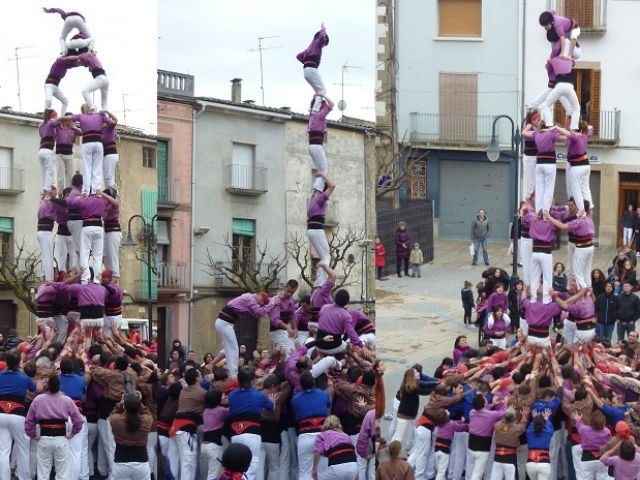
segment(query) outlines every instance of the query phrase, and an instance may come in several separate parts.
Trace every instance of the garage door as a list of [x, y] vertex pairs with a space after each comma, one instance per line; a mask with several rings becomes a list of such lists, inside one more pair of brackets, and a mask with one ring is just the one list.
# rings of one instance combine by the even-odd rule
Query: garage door
[[[599, 230], [599, 219], [601, 207], [600, 198], [600, 171], [591, 171], [589, 180], [590, 188], [594, 204], [596, 207], [593, 211], [593, 220], [595, 228], [595, 235], [594, 239], [597, 241]], [[565, 170], [557, 169], [556, 182], [554, 192], [554, 197], [558, 205], [567, 205], [567, 195]], [[567, 240], [567, 235], [564, 231], [561, 236], [561, 241], [566, 242]]]
[[509, 164], [501, 163], [454, 161], [440, 161], [439, 195], [440, 203], [439, 214], [440, 237], [454, 239], [469, 239], [470, 235], [471, 222], [476, 216], [479, 209], [485, 209], [487, 217], [491, 222], [492, 230], [490, 241], [506, 242], [509, 235], [509, 228], [511, 217], [511, 210], [509, 202], [510, 192]]

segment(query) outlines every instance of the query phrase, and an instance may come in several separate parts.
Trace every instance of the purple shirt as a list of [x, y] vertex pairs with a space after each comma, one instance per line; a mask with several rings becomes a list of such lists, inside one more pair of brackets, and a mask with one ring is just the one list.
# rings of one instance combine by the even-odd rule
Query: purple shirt
[[118, 284], [110, 283], [110, 287], [115, 291], [112, 293], [105, 289], [107, 291], [107, 295], [104, 303], [113, 304], [121, 304], [123, 299], [123, 294], [122, 290]]
[[573, 23], [571, 19], [566, 17], [561, 16], [556, 14], [554, 10], [551, 11], [553, 18], [553, 25], [558, 37], [565, 36], [571, 31]]
[[57, 127], [58, 123], [57, 119], [53, 118], [47, 122], [39, 125], [39, 134], [41, 138], [48, 137], [54, 137], [55, 133], [55, 128]]
[[120, 204], [118, 203], [114, 205], [110, 203], [108, 204], [109, 206], [105, 210], [103, 216], [103, 218], [105, 222], [110, 221], [119, 221], [120, 217]]
[[327, 430], [318, 434], [315, 438], [315, 450], [322, 455], [325, 455], [331, 448], [339, 445], [348, 443], [348, 444], [352, 445], [351, 438], [346, 433], [333, 430]]
[[309, 322], [313, 318], [311, 314], [307, 312], [300, 306], [296, 311], [294, 317], [294, 323], [298, 328], [303, 327], [305, 331]]
[[328, 304], [334, 304], [333, 298], [331, 296], [331, 291], [335, 286], [334, 282], [326, 281], [320, 288], [313, 291], [311, 298], [310, 304], [312, 308], [320, 308]]
[[39, 421], [56, 419], [64, 422], [70, 416], [73, 424], [71, 434], [74, 435], [80, 432], [84, 424], [84, 420], [72, 399], [59, 392], [54, 394], [50, 393], [44, 393], [35, 397], [29, 408], [27, 415], [24, 422], [24, 428], [27, 435], [31, 438], [36, 438], [36, 425]]
[[301, 373], [296, 366], [299, 359], [306, 355], [308, 349], [305, 345], [301, 345], [287, 360], [285, 366], [285, 376], [287, 380], [292, 385], [293, 389], [293, 395], [302, 391], [300, 383], [300, 377]]
[[529, 232], [530, 236], [534, 241], [537, 240], [548, 243], [554, 239], [554, 235], [556, 228], [552, 222], [539, 218], [531, 212], [529, 212], [522, 218], [522, 222], [525, 227], [529, 227]]
[[536, 327], [548, 328], [552, 321], [554, 316], [558, 315], [562, 312], [562, 308], [554, 302], [548, 304], [544, 304], [541, 302], [537, 302], [531, 303], [527, 297], [522, 303], [522, 305], [525, 310], [525, 317], [528, 325]]
[[322, 106], [318, 112], [310, 112], [309, 116], [307, 132], [320, 131], [324, 132], [327, 126], [326, 121], [326, 117], [332, 111], [333, 106], [326, 102], [322, 104]]
[[576, 423], [576, 427], [581, 437], [581, 444], [583, 451], [599, 451], [601, 447], [611, 440], [611, 432], [606, 427], [601, 430], [595, 430], [591, 427], [584, 424], [580, 418]]
[[504, 414], [503, 410], [491, 410], [486, 407], [480, 410], [472, 409], [469, 415], [469, 433], [482, 437], [492, 437], [494, 429], [494, 424], [498, 421], [503, 418]]
[[555, 152], [555, 143], [561, 135], [559, 131], [555, 130], [543, 130], [532, 132], [533, 136], [533, 140], [535, 141], [538, 152], [545, 153], [551, 152]]
[[279, 298], [281, 301], [280, 305], [276, 305], [269, 313], [271, 326], [278, 329], [281, 323], [280, 316], [281, 312], [289, 312], [290, 316], [288, 322], [283, 322], [292, 325], [292, 320], [294, 316], [296, 309], [297, 305], [294, 298], [285, 299], [283, 292], [279, 292], [274, 298]]
[[79, 61], [82, 65], [86, 67], [92, 72], [97, 69], [103, 69], [102, 65], [98, 58], [95, 54], [86, 53], [79, 55]]
[[468, 424], [461, 420], [451, 420], [443, 425], [438, 427], [436, 434], [436, 439], [452, 440], [455, 432], [460, 432], [469, 431], [469, 424]]
[[246, 293], [235, 298], [228, 302], [228, 306], [233, 308], [239, 315], [247, 315], [258, 319], [268, 313], [274, 308], [274, 304], [270, 302], [270, 303], [264, 306], [260, 306], [258, 303], [254, 293]]
[[327, 206], [327, 202], [329, 198], [323, 191], [319, 193], [314, 195], [309, 201], [307, 214], [308, 218], [316, 216], [325, 216]]
[[322, 307], [318, 318], [318, 330], [334, 335], [341, 335], [346, 332], [349, 338], [353, 344], [359, 347], [364, 345], [356, 333], [349, 314], [344, 308], [334, 304], [333, 305], [329, 304]]
[[107, 114], [105, 117], [105, 125], [103, 125], [102, 134], [102, 140], [103, 144], [114, 143], [116, 142], [116, 124]]
[[587, 149], [587, 142], [590, 137], [593, 136], [593, 130], [589, 129], [587, 134], [577, 134], [572, 131], [566, 142], [567, 146], [567, 156], [576, 155], [581, 155], [586, 153]]
[[495, 292], [489, 296], [487, 303], [487, 312], [492, 313], [494, 307], [498, 306], [502, 307], [504, 313], [509, 313], [509, 304], [508, 297], [505, 293], [499, 294]]
[[592, 237], [595, 233], [595, 229], [592, 218], [588, 216], [583, 218], [577, 218], [568, 222], [568, 230], [578, 237]]
[[585, 319], [592, 318], [595, 314], [595, 306], [590, 296], [587, 295], [582, 298], [584, 299], [568, 306], [567, 310], [569, 314], [573, 317], [577, 319]]
[[57, 145], [72, 145], [75, 141], [76, 137], [80, 136], [79, 132], [73, 128], [65, 128], [59, 125], [58, 124], [54, 131], [54, 135]]
[[607, 466], [614, 466], [614, 480], [623, 480], [636, 479], [640, 471], [640, 454], [637, 450], [634, 459], [630, 461], [623, 460], [618, 456], [612, 456], [601, 459], [602, 463]]
[[360, 433], [358, 435], [356, 445], [356, 450], [359, 455], [364, 458], [368, 458], [371, 454], [370, 449], [370, 439], [374, 438], [376, 430], [375, 419], [375, 409], [371, 409], [366, 413], [361, 425]]
[[457, 364], [459, 360], [463, 357], [465, 353], [471, 350], [471, 347], [467, 345], [467, 346], [463, 348], [457, 347], [454, 348], [453, 353], [453, 358], [454, 364]]
[[321, 29], [317, 34], [317, 36], [304, 51], [299, 53], [296, 57], [300, 62], [304, 64], [306, 60], [314, 59], [316, 64], [319, 65], [322, 53], [322, 50], [326, 43], [326, 39], [327, 37], [325, 28], [321, 28]]
[[66, 284], [61, 282], [57, 282], [53, 284], [56, 289], [76, 294], [78, 301], [78, 307], [95, 306], [99, 306], [104, 307], [108, 292], [102, 285], [91, 282], [87, 284]]
[[[69, 69], [79, 66], [77, 59], [73, 59], [65, 57], [58, 57], [52, 65], [49, 73], [49, 77], [54, 77], [57, 79], [62, 79], [66, 74]], [[50, 81], [45, 83], [51, 83]]]
[[45, 218], [54, 220], [57, 218], [57, 214], [55, 204], [48, 200], [42, 200], [40, 203], [37, 214], [39, 219]]
[[218, 406], [214, 408], [208, 408], [204, 410], [203, 417], [203, 431], [208, 431], [221, 430], [224, 426], [225, 422], [229, 417], [229, 409], [226, 407]]
[[101, 132], [103, 122], [105, 122], [106, 115], [103, 113], [93, 113], [89, 114], [76, 114], [72, 115], [72, 120], [79, 122], [82, 132], [86, 133], [90, 131], [95, 132]]
[[102, 197], [97, 197], [92, 194], [85, 198], [83, 197], [70, 196], [65, 199], [68, 207], [77, 208], [80, 214], [83, 218], [91, 218], [102, 217], [105, 212], [105, 210], [110, 204], [106, 198]]
[[56, 289], [52, 285], [42, 284], [38, 288], [36, 295], [36, 301], [40, 303], [43, 302], [48, 302], [55, 301], [56, 297]]

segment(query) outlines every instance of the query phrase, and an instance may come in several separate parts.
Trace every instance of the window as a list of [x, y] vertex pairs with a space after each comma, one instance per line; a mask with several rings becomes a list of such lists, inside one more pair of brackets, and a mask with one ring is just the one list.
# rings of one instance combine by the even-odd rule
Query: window
[[556, 11], [560, 15], [574, 19], [580, 27], [583, 34], [602, 32], [606, 31], [606, 0], [556, 0]]
[[240, 266], [250, 264], [254, 261], [255, 253], [255, 220], [247, 219], [238, 219], [234, 218], [232, 222], [232, 228], [233, 236], [232, 240], [233, 248], [232, 258], [233, 264], [234, 271], [240, 271], [245, 270]]
[[156, 168], [156, 149], [151, 147], [143, 147], [143, 167], [148, 168]]
[[0, 254], [4, 258], [13, 258], [14, 251], [13, 250], [14, 243], [13, 240], [13, 218], [4, 217], [0, 217]]
[[[157, 218], [157, 205], [158, 195], [157, 191], [149, 190], [141, 190], [142, 214], [147, 225], [153, 225], [157, 235], [157, 225], [155, 217]], [[141, 283], [142, 287], [141, 292], [142, 298], [148, 297], [148, 282], [151, 281], [151, 293], [152, 299], [157, 298], [157, 275], [153, 270], [153, 263], [152, 265], [151, 280], [149, 277], [147, 267], [147, 253], [143, 242], [138, 243], [138, 247], [142, 249], [142, 257], [144, 261], [140, 262], [141, 274]], [[149, 261], [157, 262], [157, 258], [153, 258]], [[139, 231], [143, 234], [144, 231], [142, 226]], [[157, 252], [157, 247], [154, 243], [153, 247]], [[137, 222], [142, 223], [138, 218]]]
[[8, 148], [0, 148], [0, 189], [6, 190], [11, 188], [12, 184], [12, 150]]
[[440, 141], [462, 141], [477, 142], [477, 73], [451, 73], [441, 72], [439, 76], [439, 117]]
[[[600, 137], [600, 112], [601, 69], [598, 69], [574, 68], [575, 82], [575, 90], [580, 104], [581, 110], [580, 116], [590, 125], [594, 127], [594, 138]], [[554, 122], [564, 124], [565, 120], [565, 112], [559, 101], [555, 103], [554, 110]]]
[[254, 172], [255, 150], [255, 146], [253, 145], [238, 143], [233, 143], [232, 158], [231, 187], [233, 188], [250, 190], [254, 188]]
[[158, 187], [159, 203], [166, 203], [169, 197], [168, 184], [167, 180], [168, 176], [168, 141], [157, 140], [157, 167]]
[[480, 37], [482, 34], [482, 0], [438, 0], [439, 28], [439, 36]]
[[415, 199], [426, 200], [427, 196], [427, 162], [426, 158], [408, 159], [409, 171], [407, 180], [408, 186], [408, 198], [413, 200]]

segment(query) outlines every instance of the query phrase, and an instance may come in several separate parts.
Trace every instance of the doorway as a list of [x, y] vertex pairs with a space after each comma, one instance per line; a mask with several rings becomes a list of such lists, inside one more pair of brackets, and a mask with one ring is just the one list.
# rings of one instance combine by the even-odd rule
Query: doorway
[[617, 222], [618, 226], [617, 231], [617, 245], [622, 246], [622, 217], [629, 204], [633, 205], [634, 212], [640, 205], [640, 173], [633, 173], [621, 172], [619, 175], [619, 190], [618, 211]]

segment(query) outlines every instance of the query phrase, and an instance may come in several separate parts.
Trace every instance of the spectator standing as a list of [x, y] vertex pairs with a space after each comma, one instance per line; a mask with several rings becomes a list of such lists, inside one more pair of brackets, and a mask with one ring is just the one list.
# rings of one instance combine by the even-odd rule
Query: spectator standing
[[489, 260], [487, 248], [487, 239], [490, 235], [491, 231], [491, 226], [489, 221], [485, 214], [485, 210], [480, 209], [477, 216], [473, 221], [471, 227], [471, 240], [474, 245], [474, 252], [472, 265], [476, 265], [477, 263], [479, 248], [482, 247], [483, 253], [483, 258], [485, 265], [489, 265]]
[[421, 278], [420, 266], [424, 261], [422, 252], [420, 248], [420, 244], [416, 242], [413, 244], [413, 248], [410, 254], [410, 262], [412, 270], [411, 276]]
[[627, 282], [623, 283], [622, 293], [616, 297], [616, 319], [618, 340], [624, 340], [625, 333], [635, 331], [635, 322], [640, 316], [640, 298], [632, 292], [632, 285]]
[[640, 241], [638, 241], [640, 236], [640, 205], [636, 210], [636, 215], [634, 223], [635, 245], [636, 252], [636, 256], [640, 256]]
[[471, 325], [472, 322], [471, 317], [473, 308], [475, 304], [472, 288], [472, 283], [466, 280], [463, 287], [461, 291], [461, 298], [462, 304], [464, 311], [464, 325]]
[[395, 233], [395, 237], [397, 266], [397, 274], [400, 279], [401, 277], [401, 266], [404, 265], [404, 272], [407, 277], [409, 275], [410, 239], [410, 235], [407, 229], [404, 221], [399, 222], [399, 223]]
[[385, 257], [386, 253], [386, 250], [379, 236], [375, 236], [375, 264], [377, 271], [377, 279], [382, 281], [383, 270], [386, 265], [386, 261]]
[[[636, 214], [633, 210], [633, 206], [629, 204], [627, 209], [624, 213], [622, 217], [623, 241], [623, 246], [630, 248], [633, 242], [634, 232], [636, 225]], [[637, 250], [637, 244], [636, 247]]]

